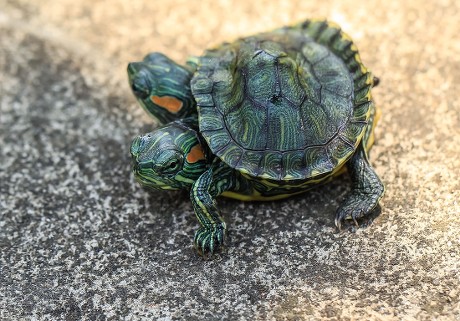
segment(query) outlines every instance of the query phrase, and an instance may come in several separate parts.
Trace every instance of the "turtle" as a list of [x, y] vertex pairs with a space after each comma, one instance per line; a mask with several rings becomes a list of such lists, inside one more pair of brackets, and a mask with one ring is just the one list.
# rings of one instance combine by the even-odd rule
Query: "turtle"
[[200, 226], [195, 233], [193, 242], [199, 254], [210, 257], [225, 244], [227, 226], [217, 206], [216, 198], [220, 195], [245, 201], [258, 200], [277, 200], [304, 192], [345, 172], [351, 177], [352, 187], [337, 209], [335, 223], [339, 230], [370, 218], [379, 207], [379, 202], [384, 193], [384, 185], [369, 163], [368, 152], [374, 141], [374, 129], [380, 114], [372, 99], [371, 90], [379, 81], [363, 64], [354, 41], [336, 24], [322, 19], [310, 19], [292, 25], [227, 42], [206, 50], [201, 56], [189, 57], [184, 66], [157, 52], [150, 53], [141, 61], [128, 64], [129, 84], [140, 105], [159, 122], [160, 126], [150, 133], [136, 137], [131, 144], [134, 177], [143, 187], [158, 190], [187, 190]]

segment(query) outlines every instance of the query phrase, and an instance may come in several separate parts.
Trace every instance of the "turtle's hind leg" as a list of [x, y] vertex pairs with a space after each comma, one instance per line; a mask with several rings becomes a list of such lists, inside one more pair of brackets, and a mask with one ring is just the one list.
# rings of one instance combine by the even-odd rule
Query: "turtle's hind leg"
[[340, 230], [345, 220], [352, 220], [358, 226], [358, 219], [369, 218], [372, 216], [374, 210], [377, 206], [384, 193], [384, 186], [383, 184], [369, 163], [366, 151], [363, 149], [363, 141], [347, 164], [349, 174], [350, 174], [352, 182], [352, 189], [347, 196], [337, 211], [335, 222], [336, 225]]

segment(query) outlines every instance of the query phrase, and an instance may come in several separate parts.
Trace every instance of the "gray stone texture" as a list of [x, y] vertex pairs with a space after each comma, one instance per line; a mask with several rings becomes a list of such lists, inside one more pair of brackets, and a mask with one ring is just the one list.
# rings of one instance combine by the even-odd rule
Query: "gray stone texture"
[[[460, 8], [459, 0], [364, 1], [184, 1], [0, 0], [0, 320], [367, 320], [460, 320]], [[213, 44], [299, 21], [308, 17], [326, 17], [340, 24], [356, 41], [364, 62], [382, 81], [373, 94], [383, 112], [370, 160], [387, 187], [381, 214], [370, 227], [351, 233], [334, 229], [334, 211], [351, 186], [346, 175], [307, 194], [276, 202], [246, 203], [219, 198], [219, 203], [230, 230], [228, 247], [209, 261], [198, 257], [192, 246], [193, 231], [198, 227], [187, 193], [145, 192], [134, 181], [130, 171], [129, 145], [132, 138], [157, 126], [136, 104], [127, 84], [125, 65], [151, 51], [161, 51], [182, 62]]]

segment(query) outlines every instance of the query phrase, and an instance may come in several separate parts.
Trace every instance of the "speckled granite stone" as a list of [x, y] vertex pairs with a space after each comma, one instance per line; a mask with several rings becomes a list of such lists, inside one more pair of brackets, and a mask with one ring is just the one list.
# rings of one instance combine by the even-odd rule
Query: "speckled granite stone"
[[[222, 320], [460, 320], [460, 98], [460, 3], [454, 0], [400, 1], [318, 1], [143, 1], [50, 1], [0, 0], [0, 319], [5, 320]], [[382, 213], [371, 227], [352, 233], [334, 230], [334, 211], [350, 187], [346, 176], [301, 196], [278, 202], [246, 203], [223, 199], [218, 200], [230, 230], [228, 247], [211, 261], [203, 261], [193, 250], [191, 240], [197, 224], [186, 193], [149, 193], [140, 189], [130, 174], [129, 144], [133, 136], [157, 126], [136, 105], [127, 85], [125, 70], [127, 62], [139, 59], [149, 51], [162, 51], [180, 61], [215, 43], [320, 15], [336, 21], [356, 40], [364, 61], [382, 80], [374, 95], [383, 112], [371, 161], [387, 187]]]

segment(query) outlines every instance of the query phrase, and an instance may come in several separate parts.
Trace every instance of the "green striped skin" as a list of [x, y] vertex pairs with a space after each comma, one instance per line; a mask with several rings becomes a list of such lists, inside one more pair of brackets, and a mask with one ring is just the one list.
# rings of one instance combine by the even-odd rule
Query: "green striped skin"
[[[131, 147], [135, 177], [145, 187], [157, 189], [187, 189], [201, 227], [195, 232], [194, 245], [203, 256], [211, 255], [224, 244], [226, 225], [217, 208], [216, 197], [222, 195], [243, 200], [274, 200], [303, 192], [348, 170], [353, 186], [336, 213], [336, 225], [340, 228], [348, 220], [355, 222], [367, 218], [377, 206], [384, 192], [383, 184], [369, 164], [367, 153], [373, 142], [373, 133], [377, 116], [371, 93], [378, 80], [363, 66], [356, 47], [350, 38], [335, 25], [324, 21], [309, 20], [300, 24], [245, 38], [209, 50], [201, 57], [191, 58], [188, 67], [182, 67], [162, 55], [152, 54], [147, 65], [131, 65], [130, 83], [142, 106], [162, 122], [174, 121], [149, 134], [135, 139]], [[175, 100], [157, 98], [162, 95], [175, 97], [184, 102], [180, 111], [173, 112], [177, 106]], [[180, 113], [193, 116], [181, 121]]]
[[234, 174], [233, 170], [217, 159], [211, 165], [209, 169], [204, 172], [195, 183], [190, 191], [190, 196], [194, 209], [196, 215], [201, 225], [201, 227], [195, 232], [194, 243], [196, 248], [201, 255], [205, 256], [212, 253], [223, 244], [226, 232], [226, 224], [220, 215], [215, 199], [225, 191], [234, 189], [240, 183]]
[[131, 146], [131, 153], [133, 161], [133, 172], [136, 179], [142, 186], [152, 189], [174, 190], [183, 189], [190, 189], [192, 185], [206, 169], [207, 165], [206, 155], [203, 153], [198, 157], [190, 158], [191, 152], [198, 146], [202, 150], [198, 135], [192, 125], [197, 121], [193, 118], [172, 122], [152, 132], [135, 138]]
[[[193, 74], [194, 69], [188, 66], [186, 67], [175, 64], [172, 60], [160, 53], [151, 53], [145, 57], [143, 61], [130, 63], [128, 66], [128, 76], [130, 86], [140, 105], [152, 116], [158, 120], [161, 124], [165, 124], [175, 120], [180, 119], [196, 114], [196, 105], [192, 96], [190, 88], [190, 80]], [[169, 99], [170, 104], [160, 105], [155, 103], [155, 97]]]

